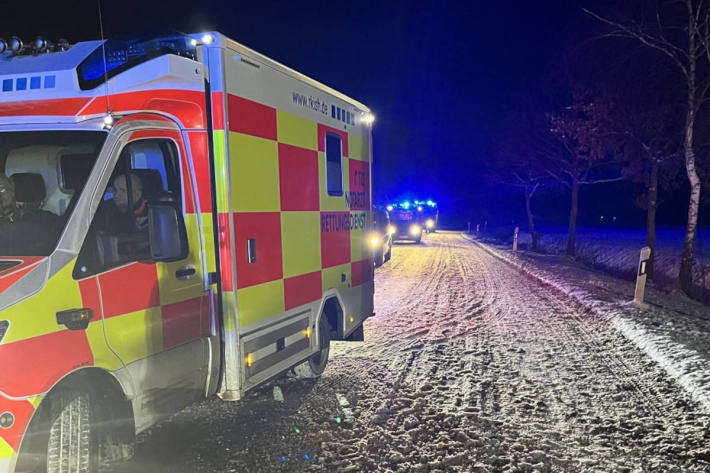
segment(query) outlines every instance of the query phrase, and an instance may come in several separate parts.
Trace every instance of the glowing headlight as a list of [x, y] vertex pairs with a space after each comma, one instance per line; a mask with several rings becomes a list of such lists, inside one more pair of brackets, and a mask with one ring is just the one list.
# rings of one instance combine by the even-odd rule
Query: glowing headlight
[[421, 228], [420, 226], [415, 224], [410, 227], [409, 231], [411, 235], [415, 236], [421, 233]]
[[396, 226], [390, 224], [387, 228], [387, 233], [391, 235], [392, 235], [397, 232]]
[[425, 223], [427, 229], [430, 229], [434, 227], [434, 223], [433, 219], [427, 219]]
[[374, 249], [380, 246], [381, 242], [381, 241], [380, 237], [376, 235], [372, 235], [368, 240], [370, 247]]

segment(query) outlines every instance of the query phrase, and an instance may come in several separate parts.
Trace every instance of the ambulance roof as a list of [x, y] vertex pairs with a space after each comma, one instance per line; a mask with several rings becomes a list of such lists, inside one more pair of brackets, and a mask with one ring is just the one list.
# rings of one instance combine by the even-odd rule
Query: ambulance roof
[[88, 41], [75, 44], [72, 47], [65, 51], [41, 54], [37, 55], [28, 55], [12, 56], [8, 53], [0, 55], [0, 74], [5, 75], [13, 75], [66, 70], [70, 70], [74, 69], [93, 51], [101, 44], [101, 41]]

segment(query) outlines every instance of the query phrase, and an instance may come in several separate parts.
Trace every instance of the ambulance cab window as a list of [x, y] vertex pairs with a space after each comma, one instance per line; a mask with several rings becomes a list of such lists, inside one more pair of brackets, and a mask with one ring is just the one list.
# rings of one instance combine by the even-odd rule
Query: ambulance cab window
[[48, 256], [54, 251], [75, 208], [107, 136], [106, 132], [57, 130], [53, 131], [20, 131], [0, 132], [0, 257], [25, 256]]
[[74, 277], [78, 279], [108, 270], [134, 261], [149, 260], [151, 256], [148, 229], [148, 207], [152, 204], [169, 204], [182, 212], [182, 193], [177, 150], [174, 143], [170, 140], [153, 139], [138, 141], [128, 144], [122, 151], [117, 164], [111, 176], [93, 220], [74, 269]]
[[326, 182], [328, 195], [335, 196], [343, 196], [342, 160], [342, 140], [339, 135], [332, 133], [326, 133], [325, 153], [326, 155]]

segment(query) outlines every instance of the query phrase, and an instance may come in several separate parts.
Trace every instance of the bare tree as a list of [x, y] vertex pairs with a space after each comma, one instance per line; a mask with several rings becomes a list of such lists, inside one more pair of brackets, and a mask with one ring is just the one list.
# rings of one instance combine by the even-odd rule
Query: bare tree
[[[591, 42], [596, 51], [590, 53], [599, 56], [598, 64], [604, 64], [604, 68], [598, 68], [588, 75], [596, 85], [596, 95], [608, 103], [606, 121], [602, 123], [608, 134], [619, 141], [619, 146], [625, 157], [626, 165], [622, 172], [630, 181], [643, 184], [645, 193], [635, 199], [636, 205], [646, 211], [647, 244], [651, 249], [651, 256], [646, 268], [649, 278], [654, 278], [656, 247], [656, 216], [661, 190], [675, 181], [682, 162], [682, 124], [683, 110], [682, 104], [683, 90], [676, 86], [676, 74], [670, 65], [658, 64], [652, 71], [648, 71], [647, 65], [655, 53], [634, 47], [620, 53], [617, 47], [609, 57], [609, 50], [598, 48], [598, 42]], [[645, 78], [641, 83], [638, 79], [641, 75]]]
[[680, 72], [686, 90], [683, 135], [683, 152], [687, 177], [690, 185], [690, 195], [687, 222], [679, 274], [680, 288], [687, 293], [692, 292], [694, 255], [701, 190], [701, 181], [698, 175], [696, 165], [695, 130], [698, 115], [701, 108], [709, 98], [710, 86], [710, 76], [707, 71], [710, 60], [710, 45], [709, 10], [704, 0], [674, 0], [661, 3], [654, 13], [652, 22], [643, 17], [635, 19], [625, 18], [615, 19], [587, 9], [583, 10], [609, 27], [608, 36], [633, 39], [667, 57]]
[[607, 114], [606, 105], [593, 97], [589, 90], [575, 90], [572, 94], [571, 103], [556, 110], [548, 115], [551, 133], [557, 140], [556, 152], [548, 154], [546, 169], [549, 175], [570, 190], [571, 195], [567, 249], [567, 255], [576, 256], [576, 238], [580, 188], [584, 185], [598, 184], [618, 181], [624, 179], [620, 172], [619, 155], [612, 147], [613, 142], [602, 124]]
[[531, 95], [524, 95], [517, 98], [512, 108], [507, 112], [502, 131], [495, 137], [495, 158], [488, 163], [488, 179], [497, 185], [502, 185], [519, 189], [523, 194], [529, 231], [531, 235], [531, 246], [533, 250], [539, 250], [539, 235], [536, 229], [532, 201], [535, 194], [540, 188], [549, 184], [550, 178], [545, 169], [542, 157], [548, 153], [549, 149], [543, 137], [547, 131], [544, 125], [544, 115], [540, 112], [540, 108]]

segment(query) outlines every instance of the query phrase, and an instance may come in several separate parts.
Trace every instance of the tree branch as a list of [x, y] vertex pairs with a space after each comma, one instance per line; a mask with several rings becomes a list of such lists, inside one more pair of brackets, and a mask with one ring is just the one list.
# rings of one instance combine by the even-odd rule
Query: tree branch
[[617, 22], [602, 16], [584, 7], [583, 11], [599, 21], [616, 29], [612, 34], [617, 36], [636, 39], [651, 48], [663, 53], [671, 59], [679, 68], [684, 76], [688, 77], [689, 72], [686, 66], [680, 59], [679, 55], [687, 58], [691, 51], [686, 51], [679, 47], [672, 44], [662, 36], [660, 38], [647, 34], [640, 30], [635, 31], [623, 23]]

